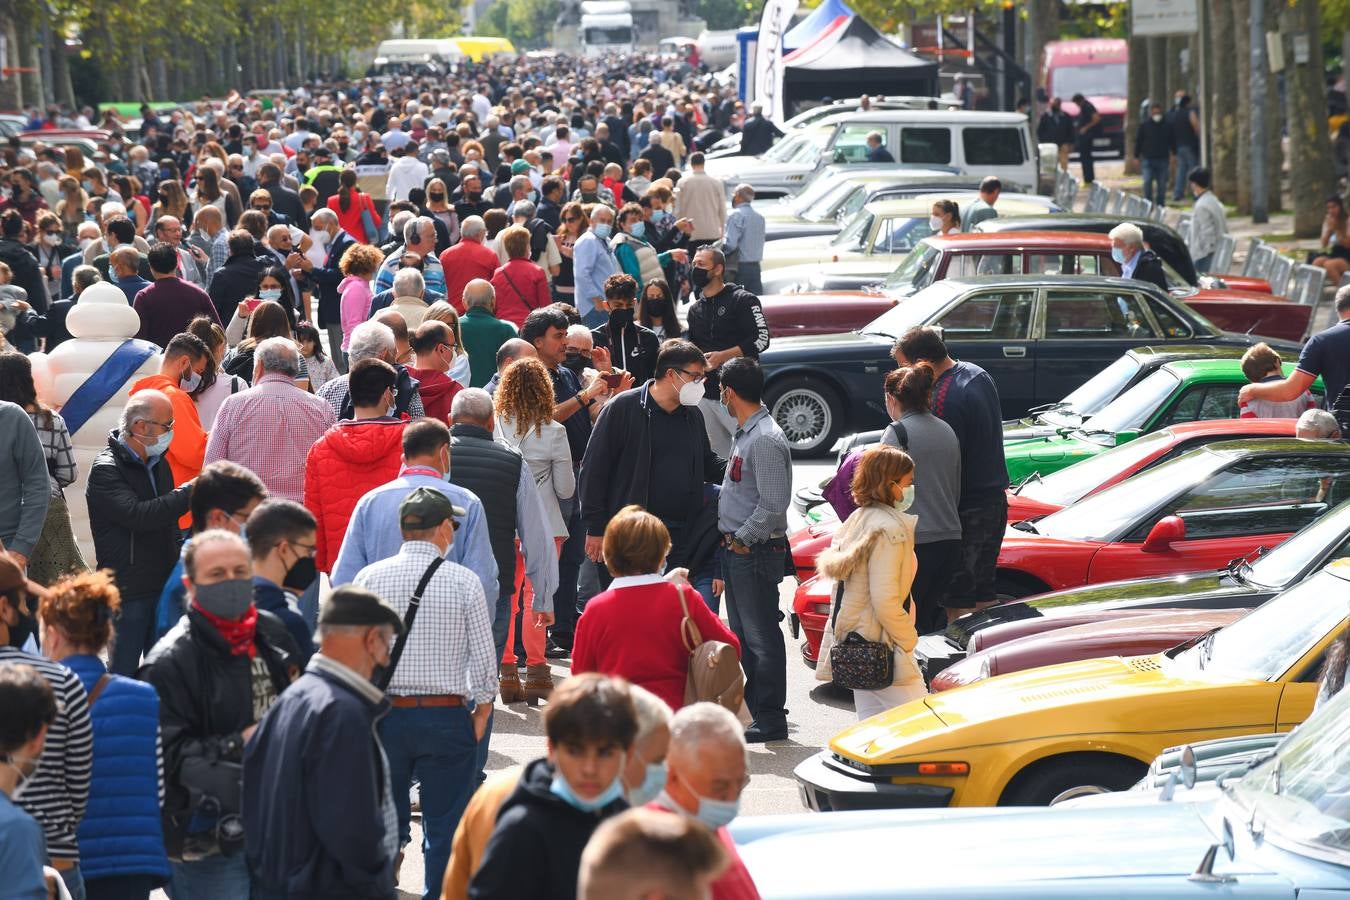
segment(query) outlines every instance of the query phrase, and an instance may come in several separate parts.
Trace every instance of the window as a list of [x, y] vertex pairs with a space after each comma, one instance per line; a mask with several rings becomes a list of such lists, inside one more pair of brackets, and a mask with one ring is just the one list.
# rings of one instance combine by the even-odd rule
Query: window
[[1164, 335], [1169, 338], [1190, 338], [1193, 333], [1191, 327], [1166, 305], [1157, 299], [1150, 299], [1150, 307]]
[[1035, 300], [1035, 291], [978, 294], [969, 298], [942, 316], [939, 322], [947, 339], [1023, 340], [1027, 338]]
[[964, 253], [953, 255], [946, 274], [948, 278], [965, 277], [976, 275], [1002, 275], [1021, 274], [1023, 262], [1021, 253], [1004, 253], [974, 254]]
[[901, 148], [900, 161], [904, 163], [922, 163], [948, 165], [951, 161], [951, 130], [945, 127], [935, 128], [910, 127], [902, 129], [900, 141]]
[[1021, 165], [1025, 160], [1022, 130], [1015, 127], [966, 127], [962, 133], [965, 161], [967, 166], [1002, 166]]
[[1027, 273], [1052, 275], [1061, 274], [1098, 274], [1096, 254], [1053, 253], [1042, 253], [1027, 256]]
[[885, 125], [846, 125], [841, 128], [833, 149], [833, 161], [837, 163], [855, 163], [866, 162], [869, 149], [866, 138], [873, 133], [879, 133], [884, 147], [888, 142], [888, 130]]
[[1173, 424], [1192, 421], [1234, 418], [1238, 417], [1237, 400], [1238, 385], [1216, 385], [1202, 386], [1189, 389], [1168, 413], [1163, 424]]
[[1123, 338], [1156, 338], [1157, 334], [1147, 318], [1138, 295], [1088, 292], [1053, 291], [1048, 294], [1046, 317], [1046, 337]]
[[876, 254], [901, 253], [908, 253], [917, 241], [932, 234], [927, 218], [891, 217], [882, 220], [878, 229], [872, 252]]

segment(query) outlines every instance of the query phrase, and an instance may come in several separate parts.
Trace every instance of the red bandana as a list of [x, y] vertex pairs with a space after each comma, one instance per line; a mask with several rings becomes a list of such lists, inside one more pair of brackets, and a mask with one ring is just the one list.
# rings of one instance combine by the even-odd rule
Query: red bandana
[[251, 603], [243, 617], [237, 620], [228, 620], [215, 615], [194, 602], [193, 607], [218, 631], [228, 644], [232, 655], [247, 655], [251, 658], [255, 657], [256, 650], [254, 638], [258, 615], [256, 606]]

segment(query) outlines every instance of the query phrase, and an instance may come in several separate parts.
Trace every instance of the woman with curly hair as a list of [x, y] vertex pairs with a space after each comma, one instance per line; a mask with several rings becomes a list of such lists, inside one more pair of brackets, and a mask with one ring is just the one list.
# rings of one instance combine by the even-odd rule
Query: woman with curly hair
[[[494, 397], [498, 423], [495, 436], [519, 450], [532, 472], [559, 550], [568, 533], [565, 511], [570, 511], [576, 486], [565, 427], [553, 418], [555, 396], [548, 370], [536, 357], [519, 359], [506, 368]], [[500, 673], [500, 688], [504, 703], [547, 696], [553, 685], [545, 654], [546, 630], [532, 613], [532, 591], [524, 577], [524, 560], [518, 559], [511, 621]], [[523, 645], [528, 678], [522, 687], [519, 677], [518, 644]]]
[[169, 881], [170, 869], [162, 838], [159, 800], [163, 790], [159, 702], [154, 687], [133, 678], [110, 674], [101, 658], [112, 637], [112, 622], [120, 609], [120, 595], [107, 571], [71, 575], [53, 584], [40, 604], [43, 655], [68, 667], [78, 676], [88, 696], [90, 716], [93, 722], [93, 764], [87, 807], [76, 833], [80, 848], [80, 866], [88, 899], [148, 897], [153, 889]]

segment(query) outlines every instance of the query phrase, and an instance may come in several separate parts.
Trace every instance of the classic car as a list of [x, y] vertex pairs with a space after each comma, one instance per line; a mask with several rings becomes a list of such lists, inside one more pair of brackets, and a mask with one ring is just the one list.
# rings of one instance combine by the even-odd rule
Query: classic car
[[[1085, 623], [1110, 620], [1139, 611], [1252, 608], [1310, 576], [1334, 559], [1350, 556], [1350, 503], [1345, 501], [1274, 548], [1259, 547], [1254, 552], [1232, 559], [1226, 565], [1198, 571], [1107, 582], [1042, 594], [989, 607], [957, 619], [943, 632], [921, 636], [915, 653], [929, 678], [972, 653], [992, 648], [1010, 640]], [[828, 584], [815, 590], [829, 590]]]
[[970, 190], [978, 187], [980, 177], [961, 174], [949, 167], [917, 167], [898, 164], [879, 164], [874, 168], [855, 165], [828, 167], [798, 194], [773, 200], [754, 200], [751, 205], [765, 218], [765, 240], [770, 241], [793, 237], [837, 234], [843, 221], [851, 217], [868, 202], [899, 199], [942, 190]]
[[1138, 782], [1160, 750], [1189, 741], [1285, 730], [1302, 722], [1313, 709], [1323, 654], [1347, 627], [1350, 561], [1341, 560], [1204, 639], [1155, 655], [1101, 658], [1027, 670], [914, 700], [840, 731], [825, 750], [799, 764], [794, 773], [809, 808], [816, 810], [889, 807], [937, 807], [1047, 804], [1065, 794], [1097, 789], [1122, 790]]
[[[777, 337], [760, 359], [766, 378], [766, 402], [798, 455], [823, 455], [842, 433], [883, 427], [888, 422], [881, 393], [882, 378], [896, 365], [890, 354], [896, 338], [915, 325], [942, 326], [953, 357], [984, 366], [998, 383], [1004, 417], [1013, 419], [1036, 405], [1058, 401], [1134, 346], [1158, 342], [1245, 347], [1259, 340], [1249, 335], [1222, 331], [1186, 306], [1143, 282], [1114, 278], [985, 276], [940, 281], [887, 311], [855, 333]], [[1298, 344], [1273, 339], [1269, 344], [1292, 359], [1297, 357]], [[828, 314], [833, 308], [816, 303], [815, 314]], [[807, 306], [804, 296], [788, 298]]]
[[[1110, 258], [1111, 244], [1106, 235], [1029, 231], [1002, 234], [962, 234], [924, 237], [879, 286], [864, 291], [848, 290], [777, 293], [783, 286], [772, 281], [773, 271], [766, 273], [761, 303], [772, 336], [857, 329], [901, 300], [943, 279], [980, 275], [1026, 276], [1043, 275], [1117, 276], [1121, 268]], [[1178, 276], [1169, 280], [1169, 293], [1223, 329], [1300, 342], [1310, 323], [1311, 307], [1271, 295], [1224, 288], [1197, 288], [1186, 285]]]
[[[835, 234], [793, 237], [772, 241], [765, 245], [761, 263], [762, 270], [769, 275], [774, 268], [801, 264], [854, 263], [865, 269], [892, 269], [903, 255], [911, 252], [921, 240], [933, 235], [930, 220], [933, 203], [941, 199], [953, 199], [963, 204], [977, 197], [976, 192], [951, 190], [941, 193], [920, 194], [901, 199], [887, 199], [870, 202], [845, 219]], [[1022, 215], [1050, 212], [1057, 208], [1048, 198], [1022, 195], [1009, 195], [999, 201]]]
[[[1350, 770], [1350, 697], [1343, 693], [1319, 708], [1245, 773], [1189, 788], [1190, 776], [1166, 794], [1155, 788], [1076, 800], [1051, 808], [861, 810], [815, 815], [740, 817], [729, 828], [739, 853], [764, 900], [857, 900], [927, 898], [1038, 900], [1097, 897], [1130, 900], [1241, 898], [1252, 900], [1332, 900], [1350, 894], [1350, 810], [1345, 773]], [[1231, 692], [1251, 695], [1249, 707], [1231, 716], [1288, 708], [1291, 716], [1307, 712], [1310, 684], [1290, 684], [1282, 698], [1273, 684], [1248, 681], [1252, 673], [1237, 668]], [[860, 786], [870, 763], [854, 768], [839, 762], [840, 779]], [[917, 788], [926, 780], [899, 772], [876, 775], [880, 785], [902, 777]], [[951, 723], [952, 743], [973, 724], [959, 721]], [[1086, 774], [1093, 760], [1090, 753], [1074, 762]], [[916, 727], [940, 728], [915, 711]], [[1076, 701], [1090, 705], [1102, 692], [1090, 691]], [[1212, 721], [1214, 709], [1200, 709], [1199, 722]], [[1162, 709], [1158, 718], [1173, 723], [1174, 711]], [[1051, 765], [1049, 774], [1070, 770], [1068, 765]], [[822, 860], [845, 860], [846, 864], [820, 865]], [[996, 751], [1007, 736], [995, 734]], [[1198, 689], [1187, 703], [1204, 699]], [[977, 779], [973, 761], [967, 779]]]
[[[1016, 484], [1065, 469], [1111, 448], [1127, 444], [1141, 436], [1174, 424], [1211, 419], [1230, 419], [1238, 417], [1237, 392], [1247, 383], [1238, 359], [1185, 359], [1167, 363], [1112, 401], [1077, 429], [1065, 428], [1054, 434], [1014, 441], [1005, 441], [1005, 459], [1011, 481]], [[1295, 362], [1283, 363], [1284, 374], [1293, 374]], [[1314, 398], [1321, 399], [1322, 383], [1314, 382]]]

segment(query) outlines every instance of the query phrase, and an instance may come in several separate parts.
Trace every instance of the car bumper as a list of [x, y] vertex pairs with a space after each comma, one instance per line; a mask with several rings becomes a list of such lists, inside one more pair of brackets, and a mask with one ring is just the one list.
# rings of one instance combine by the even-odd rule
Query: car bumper
[[916, 660], [924, 676], [926, 682], [931, 682], [935, 676], [953, 664], [965, 658], [966, 652], [940, 632], [920, 636], [914, 652]]
[[853, 772], [835, 762], [829, 751], [825, 749], [799, 764], [794, 771], [803, 805], [814, 811], [821, 812], [849, 810], [945, 808], [949, 806], [954, 792], [952, 788], [938, 785], [897, 784], [885, 779], [877, 779]]

